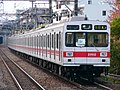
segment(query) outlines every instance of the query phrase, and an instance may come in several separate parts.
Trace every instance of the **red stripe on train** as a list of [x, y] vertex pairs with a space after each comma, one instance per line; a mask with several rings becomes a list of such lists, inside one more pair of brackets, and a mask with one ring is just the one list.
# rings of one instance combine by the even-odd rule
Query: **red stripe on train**
[[[95, 58], [93, 57], [97, 58], [96, 57], [100, 58], [101, 56], [100, 57], [100, 52], [73, 52], [73, 56], [67, 56], [65, 51], [64, 53], [63, 51], [63, 57], [90, 57]], [[110, 58], [110, 52], [107, 52], [107, 58]]]

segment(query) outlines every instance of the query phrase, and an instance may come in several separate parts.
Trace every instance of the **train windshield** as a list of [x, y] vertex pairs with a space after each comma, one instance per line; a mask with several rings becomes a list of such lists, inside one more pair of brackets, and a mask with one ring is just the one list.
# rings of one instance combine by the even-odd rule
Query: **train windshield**
[[93, 47], [91, 46], [96, 47], [107, 47], [108, 45], [108, 34], [106, 33], [88, 33], [88, 37], [87, 35], [88, 41], [88, 47]]
[[66, 46], [68, 46], [72, 47], [73, 46], [74, 48], [74, 33], [66, 33]]
[[103, 32], [105, 33], [100, 32], [102, 33], [94, 32], [85, 32], [87, 33], [83, 32], [67, 32], [66, 35], [65, 42], [66, 40], [65, 45], [68, 47], [77, 47], [78, 45], [77, 46], [78, 40], [80, 44], [80, 42], [85, 40], [85, 45], [82, 46], [89, 47], [107, 47], [108, 45], [108, 33]]

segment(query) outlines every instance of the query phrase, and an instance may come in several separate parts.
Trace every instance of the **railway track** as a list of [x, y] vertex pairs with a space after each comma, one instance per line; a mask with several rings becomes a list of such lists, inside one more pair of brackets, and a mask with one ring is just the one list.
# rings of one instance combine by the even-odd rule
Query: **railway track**
[[101, 88], [103, 90], [113, 90], [113, 89], [109, 87], [104, 84], [99, 82], [99, 81], [95, 79], [93, 82], [89, 82], [89, 80], [85, 78], [82, 78], [81, 76], [81, 81], [77, 83], [81, 83], [81, 84], [86, 86], [86, 87], [90, 88], [94, 87], [92, 88]]
[[94, 82], [94, 84], [107, 90], [114, 90], [112, 88], [108, 87], [97, 82]]
[[1, 49], [0, 51], [1, 57], [0, 57], [3, 62], [8, 70], [14, 81], [18, 88], [18, 90], [46, 90], [39, 84], [26, 72], [18, 65], [12, 60], [5, 55]]
[[112, 74], [108, 74], [108, 77], [110, 77], [116, 80], [120, 80], [120, 75]]
[[[23, 60], [18, 60], [18, 58], [14, 58], [14, 56], [13, 54], [13, 58], [11, 57], [9, 57], [9, 53], [7, 53], [7, 54], [10, 59], [15, 59], [14, 60], [14, 62], [18, 64], [23, 68], [24, 68], [25, 71], [29, 72], [30, 75], [34, 78], [36, 78], [34, 79], [38, 81], [36, 82], [43, 84], [41, 85], [45, 87], [45, 90], [88, 90], [84, 88], [79, 85], [80, 86], [78, 86], [66, 81], [67, 80], [62, 80], [58, 78], [57, 79], [54, 75], [50, 75], [50, 73], [48, 74], [49, 73], [45, 73], [47, 72], [43, 70], [39, 71], [41, 70], [35, 67], [31, 64], [27, 62], [26, 62]], [[37, 89], [32, 89], [35, 90]], [[27, 88], [26, 90], [28, 90]]]
[[[9, 55], [9, 51], [8, 53], [6, 52], [8, 56], [8, 57], [12, 58], [10, 59], [14, 58], [14, 61], [20, 65], [21, 67], [25, 69], [25, 71], [29, 72], [31, 76], [37, 80], [39, 84], [40, 82], [42, 85], [43, 86], [47, 89], [45, 90], [113, 90], [108, 87], [106, 88], [107, 87], [101, 84], [96, 83], [96, 86], [95, 84], [93, 85], [94, 84], [88, 85], [84, 85], [86, 86], [73, 82], [72, 82], [68, 80], [61, 80], [64, 78], [60, 78], [60, 80], [58, 76], [56, 78], [56, 75], [52, 75], [52, 77], [49, 72], [46, 72], [44, 69], [42, 73], [40, 70], [39, 68], [39, 70], [35, 69], [31, 69], [36, 67], [33, 66], [33, 63], [32, 65], [28, 63], [23, 60], [22, 61], [17, 59], [18, 58], [11, 57], [10, 56], [12, 55]], [[45, 75], [42, 75], [43, 72], [47, 73], [47, 75], [47, 77], [45, 73]], [[55, 79], [57, 81], [54, 81], [54, 77]], [[49, 85], [46, 84], [50, 83], [49, 84]], [[59, 83], [58, 81], [59, 79]], [[60, 84], [61, 83], [63, 84]], [[54, 84], [56, 85], [53, 85]]]

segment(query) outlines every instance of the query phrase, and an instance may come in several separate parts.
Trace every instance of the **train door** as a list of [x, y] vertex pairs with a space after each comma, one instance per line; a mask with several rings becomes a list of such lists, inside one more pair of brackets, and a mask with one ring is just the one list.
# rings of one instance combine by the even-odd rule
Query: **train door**
[[87, 60], [86, 53], [87, 55], [86, 48], [86, 33], [82, 32], [75, 32], [74, 35], [74, 42], [75, 40], [74, 44], [75, 42], [74, 53], [74, 63], [78, 65], [83, 64], [83, 65], [86, 64]]

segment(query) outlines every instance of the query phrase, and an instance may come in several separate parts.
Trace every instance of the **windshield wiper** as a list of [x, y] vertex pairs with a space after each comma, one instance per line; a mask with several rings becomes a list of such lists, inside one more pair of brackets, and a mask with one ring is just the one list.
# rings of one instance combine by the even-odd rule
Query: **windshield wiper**
[[98, 51], [99, 51], [94, 44], [95, 43], [91, 43], [92, 46]]

